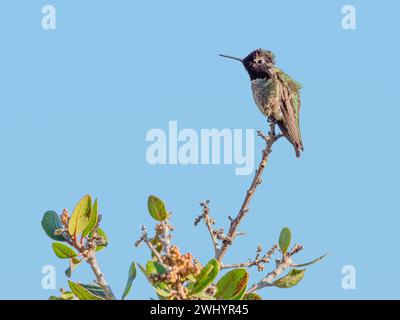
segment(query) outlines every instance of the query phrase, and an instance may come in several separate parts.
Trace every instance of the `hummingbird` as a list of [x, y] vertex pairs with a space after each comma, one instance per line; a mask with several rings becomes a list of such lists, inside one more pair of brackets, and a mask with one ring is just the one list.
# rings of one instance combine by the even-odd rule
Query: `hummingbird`
[[300, 101], [300, 90], [302, 85], [293, 79], [275, 65], [275, 55], [270, 51], [258, 49], [253, 51], [243, 59], [227, 55], [220, 54], [221, 57], [237, 60], [241, 62], [248, 73], [250, 78], [252, 91], [254, 100], [258, 108], [264, 116], [278, 125], [282, 133], [293, 146], [297, 157], [300, 157], [300, 152], [304, 150], [301, 136], [299, 116], [301, 102]]

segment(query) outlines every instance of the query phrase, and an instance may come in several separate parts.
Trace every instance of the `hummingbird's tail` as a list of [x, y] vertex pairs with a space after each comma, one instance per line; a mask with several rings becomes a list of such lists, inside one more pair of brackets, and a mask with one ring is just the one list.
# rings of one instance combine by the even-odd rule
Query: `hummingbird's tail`
[[301, 152], [305, 150], [304, 149], [303, 145], [296, 145], [292, 143], [294, 147], [296, 153], [296, 157], [299, 158], [300, 158]]
[[282, 133], [293, 146], [295, 150], [296, 156], [298, 158], [300, 157], [301, 153], [304, 149], [302, 141], [300, 135], [298, 131], [292, 130], [288, 130], [284, 122], [280, 121], [277, 122], [277, 123]]

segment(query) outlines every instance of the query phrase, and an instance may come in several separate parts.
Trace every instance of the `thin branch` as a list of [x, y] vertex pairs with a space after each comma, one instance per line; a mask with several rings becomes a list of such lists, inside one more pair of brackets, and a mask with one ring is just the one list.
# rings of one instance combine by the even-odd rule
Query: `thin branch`
[[90, 256], [86, 258], [87, 263], [89, 264], [96, 278], [98, 284], [103, 290], [105, 294], [106, 299], [109, 300], [116, 300], [116, 298], [107, 282], [106, 281], [104, 276], [100, 268], [96, 259], [95, 252], [93, 252]]
[[96, 278], [96, 281], [103, 290], [106, 298], [106, 300], [117, 300], [106, 280], [101, 270], [96, 258], [96, 249], [98, 245], [105, 245], [106, 243], [103, 238], [98, 236], [96, 232], [97, 230], [98, 222], [94, 229], [94, 236], [87, 240], [85, 245], [74, 236], [69, 242], [74, 248], [76, 248], [85, 260], [90, 266]]
[[275, 251], [278, 247], [276, 243], [272, 248], [267, 251], [265, 255], [261, 257], [262, 247], [260, 244], [257, 248], [256, 255], [257, 256], [253, 259], [246, 263], [228, 264], [222, 264], [220, 269], [239, 268], [249, 268], [257, 265], [258, 271], [263, 271], [264, 269], [264, 264], [265, 264], [269, 263]]
[[298, 253], [303, 250], [303, 246], [299, 244], [295, 244], [293, 248], [290, 250], [291, 251], [287, 253], [290, 257]]
[[268, 162], [269, 156], [272, 151], [272, 145], [283, 135], [276, 135], [275, 130], [276, 125], [274, 121], [270, 121], [270, 131], [268, 135], [266, 135], [262, 132], [258, 130], [258, 134], [266, 143], [264, 150], [263, 148], [262, 158], [259, 165], [251, 184], [245, 196], [244, 200], [240, 209], [236, 217], [231, 221], [229, 230], [227, 236], [228, 241], [223, 241], [221, 249], [217, 253], [216, 258], [220, 263], [225, 255], [229, 247], [232, 245], [233, 241], [237, 235], [237, 230], [241, 222], [249, 210], [249, 205], [258, 185], [262, 182], [261, 179], [262, 174]]
[[284, 254], [282, 260], [278, 261], [276, 268], [260, 281], [257, 283], [251, 286], [247, 293], [252, 293], [261, 289], [265, 287], [273, 286], [274, 279], [281, 274], [289, 267], [292, 265], [292, 261], [289, 255]]
[[138, 247], [141, 242], [144, 242], [148, 247], [160, 263], [163, 264], [163, 261], [161, 256], [157, 250], [154, 247], [149, 240], [147, 236], [147, 230], [145, 226], [143, 225], [141, 229], [142, 230], [142, 234], [140, 239], [137, 242], [136, 240], [135, 246]]
[[277, 260], [277, 263], [275, 269], [271, 272], [267, 274], [264, 278], [257, 283], [253, 284], [247, 292], [247, 293], [251, 293], [259, 290], [265, 287], [268, 287], [273, 286], [274, 279], [280, 275], [288, 268], [293, 266], [292, 256], [296, 254], [302, 250], [303, 248], [300, 244], [296, 244], [291, 251], [283, 254], [281, 260]]
[[218, 236], [221, 236], [221, 230], [219, 231], [214, 230], [214, 226], [215, 222], [209, 215], [209, 200], [199, 203], [202, 208], [202, 214], [196, 218], [195, 223], [195, 225], [199, 225], [197, 224], [202, 220], [204, 220], [204, 222], [209, 232], [212, 241], [215, 254], [215, 256], [217, 256], [220, 249], [219, 247], [218, 240]]

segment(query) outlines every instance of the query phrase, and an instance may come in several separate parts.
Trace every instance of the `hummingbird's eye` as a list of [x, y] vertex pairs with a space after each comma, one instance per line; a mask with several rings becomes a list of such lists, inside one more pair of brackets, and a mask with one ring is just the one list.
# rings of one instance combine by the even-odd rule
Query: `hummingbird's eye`
[[264, 60], [260, 58], [261, 59], [256, 59], [255, 62], [256, 64], [260, 64], [264, 63]]

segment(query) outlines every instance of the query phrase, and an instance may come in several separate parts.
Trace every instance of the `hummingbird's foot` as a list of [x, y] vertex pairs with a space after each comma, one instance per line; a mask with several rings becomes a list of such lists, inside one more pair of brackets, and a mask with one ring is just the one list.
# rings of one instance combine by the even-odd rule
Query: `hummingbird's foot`
[[267, 120], [269, 124], [276, 124], [276, 120], [271, 116], [268, 116]]

